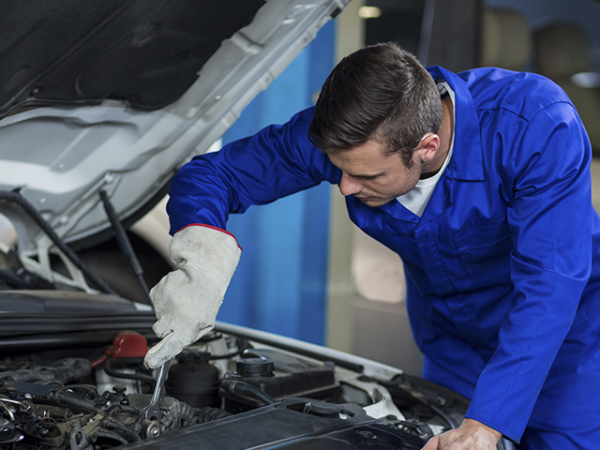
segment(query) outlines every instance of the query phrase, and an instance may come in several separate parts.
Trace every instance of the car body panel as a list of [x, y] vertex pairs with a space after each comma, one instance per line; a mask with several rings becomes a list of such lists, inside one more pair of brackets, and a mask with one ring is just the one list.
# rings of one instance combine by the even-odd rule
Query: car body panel
[[[238, 117], [242, 109], [282, 71], [314, 37], [319, 28], [344, 7], [345, 0], [279, 0], [266, 2], [257, 12], [253, 22], [234, 32], [226, 38], [200, 69], [196, 81], [175, 100], [163, 105], [159, 102], [151, 108], [136, 97], [112, 98], [108, 88], [99, 100], [96, 95], [83, 96], [82, 104], [97, 102], [94, 106], [73, 106], [78, 100], [55, 99], [54, 106], [37, 106], [51, 101], [22, 98], [17, 94], [2, 107], [12, 113], [0, 121], [0, 170], [6, 174], [0, 183], [0, 190], [11, 191], [17, 189], [45, 218], [62, 238], [70, 242], [81, 240], [107, 229], [109, 224], [99, 199], [99, 190], [106, 191], [121, 220], [134, 216], [138, 210], [147, 210], [157, 200], [178, 167], [195, 155], [203, 153], [217, 140]], [[38, 227], [17, 208], [0, 204], [0, 211], [13, 221], [17, 229], [20, 249], [24, 254], [33, 254], [45, 245]], [[120, 74], [120, 70], [112, 70], [112, 80]], [[40, 43], [29, 41], [31, 49]], [[76, 82], [66, 84], [73, 89]], [[27, 87], [36, 84], [23, 82]]]

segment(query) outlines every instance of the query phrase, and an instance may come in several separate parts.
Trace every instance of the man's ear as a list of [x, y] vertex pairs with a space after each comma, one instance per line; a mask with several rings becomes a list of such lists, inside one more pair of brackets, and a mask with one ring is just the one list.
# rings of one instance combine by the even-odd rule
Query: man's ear
[[420, 153], [420, 158], [423, 163], [428, 163], [434, 159], [440, 146], [440, 139], [438, 135], [434, 133], [427, 133], [421, 140], [417, 149]]

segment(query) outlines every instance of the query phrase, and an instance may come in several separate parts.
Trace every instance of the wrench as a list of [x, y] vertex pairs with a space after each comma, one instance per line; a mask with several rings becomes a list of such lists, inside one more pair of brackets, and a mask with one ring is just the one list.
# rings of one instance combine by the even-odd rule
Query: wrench
[[167, 375], [170, 363], [170, 361], [167, 361], [160, 367], [156, 382], [155, 388], [149, 404], [142, 410], [145, 418], [149, 420], [160, 422], [161, 416], [160, 407], [159, 407], [162, 388], [163, 388]]

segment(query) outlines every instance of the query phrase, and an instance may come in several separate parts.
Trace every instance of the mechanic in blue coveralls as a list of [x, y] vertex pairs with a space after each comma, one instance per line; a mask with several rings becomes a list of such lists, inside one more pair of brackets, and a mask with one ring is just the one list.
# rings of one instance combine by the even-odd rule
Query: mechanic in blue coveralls
[[353, 223], [400, 255], [406, 268], [408, 289], [407, 306], [414, 336], [425, 357], [423, 376], [473, 399], [461, 427], [432, 439], [424, 449], [493, 449], [502, 434], [527, 449], [600, 449], [600, 222], [591, 205], [590, 143], [572, 102], [559, 87], [539, 75], [486, 68], [455, 74], [439, 67], [423, 68], [413, 56], [392, 44], [383, 44], [359, 50], [338, 64], [325, 83], [316, 106], [300, 112], [284, 125], [267, 127], [254, 136], [230, 144], [217, 153], [199, 156], [182, 168], [172, 184], [168, 209], [173, 234], [171, 254], [179, 268], [165, 277], [151, 292], [159, 320], [153, 329], [163, 340], [147, 354], [146, 364], [155, 368], [210, 330], [241, 252], [234, 237], [224, 230], [229, 213], [243, 213], [250, 205], [264, 204], [325, 181], [339, 185]]

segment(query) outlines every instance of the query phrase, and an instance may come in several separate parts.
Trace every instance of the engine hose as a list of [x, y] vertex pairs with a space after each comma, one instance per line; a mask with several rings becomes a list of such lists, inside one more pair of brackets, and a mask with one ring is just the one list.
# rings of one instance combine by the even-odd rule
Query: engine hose
[[126, 405], [118, 405], [120, 410], [123, 412], [129, 413], [132, 414], [137, 414], [141, 411], [137, 408], [132, 406]]
[[55, 374], [55, 379], [64, 384], [65, 384], [79, 380], [89, 375], [92, 371], [92, 366], [90, 360], [83, 358], [67, 358], [57, 361], [50, 367], [45, 367], [46, 371], [50, 371]]
[[116, 440], [121, 443], [123, 444], [127, 444], [130, 442], [129, 441], [117, 433], [106, 429], [105, 428], [101, 428], [96, 432], [97, 436], [111, 439]]
[[198, 423], [205, 423], [210, 422], [227, 417], [233, 415], [233, 414], [218, 408], [205, 407], [195, 411], [198, 419]]
[[105, 361], [103, 368], [105, 372], [110, 376], [117, 378], [128, 379], [149, 383], [153, 386], [156, 384], [156, 380], [152, 377], [148, 375], [140, 374], [131, 374], [118, 371], [115, 367], [115, 364], [111, 358], [110, 358]]
[[105, 427], [110, 427], [121, 431], [125, 434], [131, 437], [132, 441], [137, 441], [141, 440], [140, 436], [132, 430], [112, 417], [109, 417], [104, 423]]
[[63, 402], [81, 409], [87, 412], [92, 412], [96, 411], [97, 406], [94, 402], [83, 399], [69, 392], [63, 390], [59, 390], [54, 393], [54, 398], [55, 400]]
[[229, 379], [223, 381], [221, 385], [222, 390], [228, 393], [238, 395], [258, 401], [266, 405], [276, 403], [276, 400], [254, 385], [242, 381]]
[[31, 218], [50, 239], [59, 250], [73, 262], [73, 263], [97, 288], [106, 293], [113, 295], [118, 295], [106, 282], [94, 274], [83, 262], [71, 248], [67, 246], [63, 240], [56, 233], [53, 229], [39, 213], [19, 192], [9, 191], [0, 191], [0, 201], [6, 201], [18, 205], [24, 212], [28, 214]]
[[424, 403], [429, 407], [441, 417], [448, 423], [451, 429], [456, 429], [456, 424], [455, 426], [454, 421], [439, 408], [431, 403], [431, 402]]
[[398, 389], [406, 395], [408, 395], [411, 399], [428, 407], [441, 417], [450, 427], [450, 429], [456, 429], [457, 426], [452, 419], [439, 408], [430, 401], [426, 399], [419, 396], [415, 396], [413, 393], [394, 382], [396, 378], [391, 382], [378, 382], [383, 386], [389, 389], [390, 386], [394, 387]]

